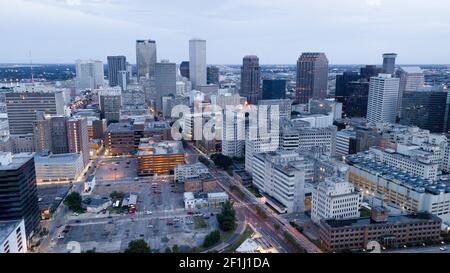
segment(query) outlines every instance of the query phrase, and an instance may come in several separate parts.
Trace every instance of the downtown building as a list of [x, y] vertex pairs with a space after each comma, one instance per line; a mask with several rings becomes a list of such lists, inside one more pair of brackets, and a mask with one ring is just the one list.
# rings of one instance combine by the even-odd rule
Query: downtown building
[[100, 117], [101, 119], [105, 119], [108, 125], [111, 123], [118, 122], [120, 119], [120, 111], [122, 103], [121, 100], [121, 92], [120, 88], [115, 87], [115, 88], [102, 89], [98, 90], [99, 103], [101, 116]]
[[155, 40], [136, 40], [136, 53], [137, 75], [137, 79], [139, 80], [143, 78], [147, 78], [148, 79], [154, 76], [157, 59], [157, 48]]
[[264, 79], [263, 81], [262, 94], [262, 98], [263, 100], [284, 99], [286, 96], [287, 85], [287, 81], [286, 80], [278, 79]]
[[38, 202], [34, 157], [34, 153], [22, 153], [13, 155], [10, 153], [0, 153], [0, 160], [0, 221], [20, 220], [24, 219], [26, 237], [30, 238], [39, 225], [40, 217], [40, 212]]
[[179, 182], [183, 182], [187, 177], [196, 177], [202, 174], [206, 174], [210, 172], [208, 168], [203, 163], [199, 162], [191, 164], [180, 164], [175, 167], [175, 174], [174, 172], [175, 177], [175, 181]]
[[333, 178], [328, 178], [323, 182], [319, 183], [316, 189], [313, 190], [312, 195], [312, 199], [311, 220], [318, 225], [322, 219], [345, 219], [356, 218], [360, 216], [359, 210], [362, 200], [362, 193], [357, 190], [352, 184], [339, 177], [331, 177]]
[[76, 83], [76, 87], [78, 90], [85, 89], [95, 89], [99, 88], [103, 86], [104, 78], [104, 67], [102, 61], [94, 60], [76, 60], [76, 77], [75, 79]]
[[[107, 57], [108, 67], [108, 74], [109, 86], [112, 87], [116, 86], [120, 86], [119, 82], [120, 84], [121, 82], [123, 87], [123, 81], [121, 72], [125, 72], [125, 78], [127, 78], [127, 66], [126, 57], [124, 56], [109, 56]], [[125, 85], [126, 83], [127, 79], [126, 81], [125, 79]]]
[[165, 174], [173, 175], [176, 167], [181, 164], [185, 164], [185, 153], [181, 141], [160, 141], [156, 142], [150, 138], [142, 138], [137, 153], [137, 171], [139, 176], [149, 176]]
[[254, 156], [253, 161], [252, 173], [254, 186], [267, 197], [265, 201], [281, 213], [304, 212], [305, 189], [305, 169], [312, 169], [311, 162], [303, 160], [302, 156], [298, 152], [292, 151], [281, 151], [277, 152], [262, 153]]
[[198, 39], [191, 39], [189, 42], [189, 78], [192, 84], [192, 89], [196, 89], [198, 86], [207, 85], [207, 75], [206, 52], [206, 40]]
[[10, 92], [5, 95], [8, 118], [9, 128], [11, 135], [18, 135], [33, 134], [33, 123], [42, 115], [64, 115], [64, 101], [62, 92]]
[[450, 97], [449, 92], [440, 88], [425, 88], [417, 88], [413, 91], [405, 91], [402, 95], [402, 100], [400, 112], [400, 124], [412, 126], [416, 126], [434, 133], [447, 133], [450, 128]]
[[299, 58], [297, 62], [296, 87], [296, 96], [295, 103], [300, 104], [307, 104], [311, 98], [319, 99], [327, 97], [328, 81], [328, 59], [324, 53], [303, 53]]
[[243, 64], [241, 68], [241, 86], [239, 94], [243, 97], [247, 98], [247, 103], [255, 105], [259, 102], [258, 101], [262, 99], [261, 85], [261, 69], [259, 65], [259, 60], [257, 56], [245, 56], [243, 59]]
[[164, 60], [159, 63], [156, 63], [155, 78], [155, 85], [156, 95], [154, 98], [155, 106], [158, 111], [162, 111], [162, 96], [175, 95], [177, 91], [176, 86], [177, 79], [176, 81], [177, 72], [176, 63], [171, 63], [167, 60]]
[[36, 181], [38, 185], [44, 184], [65, 183], [69, 183], [76, 182], [81, 175], [85, 166], [83, 160], [82, 154], [76, 153], [66, 153], [64, 154], [45, 154], [36, 155], [35, 159]]
[[27, 253], [27, 240], [25, 232], [25, 223], [23, 219], [19, 220], [14, 220], [0, 221], [0, 254], [9, 253]]
[[376, 77], [372, 77], [370, 80], [368, 101], [367, 120], [369, 122], [382, 122], [395, 123], [397, 116], [398, 103], [399, 89], [399, 83], [400, 83], [398, 78], [394, 78], [389, 74], [380, 74]]

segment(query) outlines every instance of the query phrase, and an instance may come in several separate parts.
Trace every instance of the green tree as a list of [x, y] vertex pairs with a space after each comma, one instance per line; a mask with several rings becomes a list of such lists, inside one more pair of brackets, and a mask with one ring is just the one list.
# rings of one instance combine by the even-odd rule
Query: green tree
[[129, 242], [128, 247], [125, 251], [125, 253], [150, 253], [150, 246], [142, 239], [138, 239], [140, 240], [134, 240]]
[[215, 153], [217, 154], [212, 154], [210, 158], [217, 166], [223, 169], [227, 169], [228, 167], [232, 165], [232, 160], [231, 158], [220, 153]]
[[236, 217], [234, 209], [231, 203], [229, 201], [225, 203], [224, 202], [221, 213], [217, 215], [217, 219], [219, 224], [219, 228], [223, 231], [230, 231], [235, 229], [236, 225]]
[[64, 204], [71, 210], [75, 212], [82, 212], [82, 207], [81, 202], [82, 204], [82, 199], [81, 195], [77, 192], [73, 192], [67, 196], [64, 201]]
[[122, 200], [124, 196], [124, 193], [123, 192], [113, 191], [110, 195], [110, 197], [112, 200], [114, 202], [118, 200]]
[[175, 253], [179, 253], [179, 247], [176, 243], [172, 248], [172, 252]]
[[219, 242], [220, 240], [220, 231], [218, 230], [214, 230], [216, 231], [213, 231], [205, 237], [203, 244], [203, 247], [207, 248], [212, 246]]
[[165, 252], [166, 253], [172, 253], [172, 251], [170, 247], [166, 247]]

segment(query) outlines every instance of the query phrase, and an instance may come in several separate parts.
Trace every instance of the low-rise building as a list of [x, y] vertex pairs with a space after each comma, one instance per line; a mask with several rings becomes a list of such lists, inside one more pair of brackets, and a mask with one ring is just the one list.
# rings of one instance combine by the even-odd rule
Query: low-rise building
[[420, 213], [409, 215], [403, 215], [389, 216], [384, 208], [372, 208], [372, 217], [341, 220], [331, 219], [325, 220], [321, 220], [319, 235], [322, 245], [326, 251], [333, 252], [337, 252], [352, 249], [366, 249], [369, 242], [374, 241], [385, 247], [397, 247], [409, 244], [417, 244], [427, 242], [435, 242], [440, 240], [441, 225], [441, 221], [438, 217], [428, 213]]
[[25, 223], [23, 219], [19, 220], [0, 221], [0, 253], [27, 253], [27, 242], [25, 228]]
[[204, 173], [209, 173], [209, 169], [202, 163], [200, 162], [196, 162], [198, 163], [190, 164], [181, 164], [176, 166], [175, 169], [175, 181], [180, 182], [184, 182], [184, 178], [192, 176], [197, 176]]
[[223, 204], [229, 201], [229, 198], [227, 193], [225, 192], [212, 192], [207, 194], [208, 201], [208, 205], [211, 209], [212, 208], [222, 207]]
[[108, 127], [106, 131], [105, 147], [106, 149], [105, 153], [108, 155], [121, 155], [128, 154], [132, 153], [135, 149], [135, 139], [133, 127], [130, 123], [111, 123]]
[[156, 142], [149, 138], [142, 138], [139, 147], [137, 155], [137, 167], [138, 175], [142, 176], [160, 174], [174, 174], [175, 167], [180, 164], [185, 164], [185, 153], [181, 141], [164, 141]]
[[195, 209], [208, 207], [215, 208], [220, 207], [229, 200], [228, 194], [224, 192], [216, 192], [212, 193], [198, 192], [197, 193], [191, 192], [184, 192], [184, 202], [186, 210], [195, 210]]
[[217, 181], [212, 175], [208, 173], [204, 173], [197, 176], [190, 176], [185, 178], [184, 181], [184, 191], [187, 192], [210, 192], [215, 191], [218, 187]]
[[348, 173], [348, 180], [352, 183], [367, 196], [375, 196], [383, 199], [386, 204], [396, 207], [407, 212], [419, 212], [423, 211], [431, 213], [438, 216], [446, 223], [450, 223], [450, 183], [443, 181], [433, 181], [420, 176], [415, 175], [404, 170], [390, 166], [387, 164], [368, 158], [361, 154], [346, 156], [346, 162], [349, 166]]
[[68, 154], [60, 154], [40, 155], [36, 155], [35, 158], [36, 180], [38, 184], [47, 183], [61, 183], [74, 182], [79, 178], [83, 171], [84, 167], [82, 155], [77, 153], [70, 153]]

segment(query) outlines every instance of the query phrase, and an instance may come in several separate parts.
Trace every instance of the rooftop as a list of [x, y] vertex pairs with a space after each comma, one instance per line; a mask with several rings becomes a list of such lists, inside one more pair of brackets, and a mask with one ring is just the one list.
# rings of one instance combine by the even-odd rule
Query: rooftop
[[19, 153], [17, 154], [13, 154], [12, 157], [11, 163], [10, 163], [6, 165], [0, 165], [0, 171], [5, 170], [12, 170], [20, 168], [20, 167], [33, 157], [34, 157], [34, 153]]
[[0, 242], [3, 242], [14, 230], [17, 226], [19, 226], [22, 220], [10, 220], [6, 221], [0, 221]]
[[166, 141], [154, 142], [154, 140], [143, 138], [145, 139], [141, 139], [141, 142], [139, 146], [139, 150], [138, 155], [156, 155], [177, 154], [185, 154], [184, 149], [181, 141]]
[[73, 162], [77, 161], [81, 156], [81, 154], [75, 153], [67, 153], [65, 154], [52, 154], [48, 156], [44, 156], [38, 155], [35, 156], [35, 163], [38, 164], [50, 164], [48, 163], [57, 164], [73, 164]]
[[333, 228], [352, 227], [360, 227], [369, 225], [373, 225], [392, 224], [390, 225], [399, 224], [405, 224], [410, 223], [408, 224], [418, 223], [426, 221], [440, 221], [440, 218], [429, 213], [416, 213], [418, 214], [389, 216], [386, 221], [382, 222], [376, 222], [372, 221], [370, 217], [358, 218], [342, 220], [330, 219], [324, 221]]
[[450, 193], [450, 184], [442, 183], [436, 183], [430, 180], [428, 180], [420, 176], [415, 175], [394, 167], [388, 165], [384, 163], [370, 159], [362, 155], [356, 154], [358, 155], [350, 155], [346, 157], [346, 163], [357, 168], [362, 169], [374, 175], [379, 175], [379, 176], [392, 181], [402, 186], [409, 188], [414, 191], [421, 193], [427, 192], [433, 194]]
[[112, 123], [108, 126], [107, 131], [107, 133], [112, 132], [133, 132], [133, 127], [131, 124], [127, 123]]

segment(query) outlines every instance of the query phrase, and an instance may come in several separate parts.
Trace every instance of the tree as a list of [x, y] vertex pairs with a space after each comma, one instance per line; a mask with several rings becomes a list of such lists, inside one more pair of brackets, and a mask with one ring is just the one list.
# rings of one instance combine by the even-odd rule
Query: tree
[[213, 231], [205, 237], [203, 244], [203, 247], [207, 248], [212, 246], [219, 242], [220, 240], [220, 231], [218, 230], [214, 230], [216, 231]]
[[140, 240], [134, 240], [129, 242], [128, 247], [125, 251], [125, 253], [150, 253], [150, 248], [148, 244], [142, 239], [138, 239]]
[[210, 166], [210, 161], [203, 156], [201, 154], [198, 158], [198, 161], [202, 163], [208, 167]]
[[217, 215], [217, 219], [219, 224], [219, 228], [223, 231], [230, 231], [235, 229], [236, 225], [236, 217], [235, 212], [230, 202], [229, 201], [225, 203], [224, 202], [221, 213]]
[[110, 197], [112, 200], [114, 202], [118, 200], [122, 200], [124, 196], [124, 193], [123, 192], [113, 191], [110, 195]]
[[64, 201], [64, 204], [71, 210], [75, 212], [82, 212], [82, 204], [81, 206], [82, 199], [81, 195], [77, 192], [73, 192], [67, 196]]
[[179, 251], [179, 247], [176, 243], [172, 248], [172, 252], [174, 253], [178, 253]]
[[170, 247], [166, 247], [165, 252], [166, 253], [172, 253], [172, 249], [171, 251]]
[[227, 169], [228, 167], [232, 165], [232, 160], [231, 158], [220, 153], [215, 153], [217, 154], [212, 154], [210, 158], [215, 164], [223, 169]]

